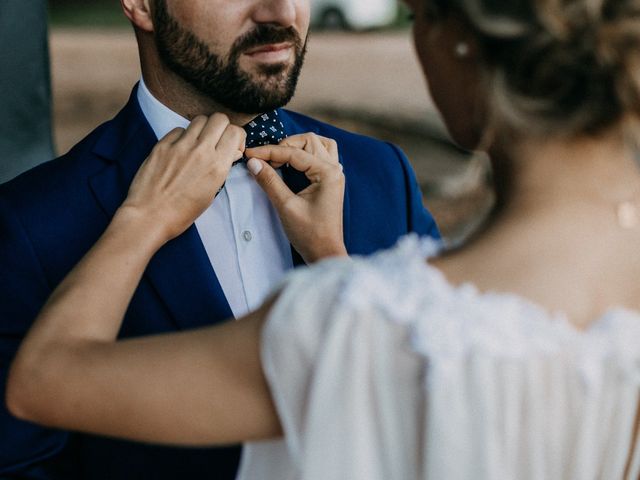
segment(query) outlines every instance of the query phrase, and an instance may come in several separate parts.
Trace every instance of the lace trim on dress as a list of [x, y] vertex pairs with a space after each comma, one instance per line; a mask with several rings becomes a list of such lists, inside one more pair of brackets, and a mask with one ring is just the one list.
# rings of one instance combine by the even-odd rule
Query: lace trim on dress
[[456, 286], [449, 283], [441, 272], [426, 262], [428, 258], [438, 255], [443, 247], [442, 243], [427, 237], [420, 238], [415, 234], [409, 234], [401, 239], [393, 248], [366, 258], [355, 258], [351, 274], [345, 281], [340, 300], [343, 307], [361, 311], [371, 309], [384, 312], [386, 318], [408, 326], [411, 333], [411, 343], [416, 352], [428, 357], [430, 362], [479, 353], [490, 356], [529, 359], [533, 355], [571, 354], [573, 361], [579, 364], [586, 381], [599, 377], [598, 372], [605, 360], [619, 364], [640, 383], [640, 313], [621, 308], [610, 310], [585, 331], [578, 330], [561, 314], [551, 314], [540, 306], [516, 294], [500, 293], [483, 293], [470, 283]]

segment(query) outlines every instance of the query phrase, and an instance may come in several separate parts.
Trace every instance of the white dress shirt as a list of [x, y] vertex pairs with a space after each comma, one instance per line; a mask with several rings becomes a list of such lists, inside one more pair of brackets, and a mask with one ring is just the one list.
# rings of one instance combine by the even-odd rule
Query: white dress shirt
[[[232, 167], [224, 188], [209, 207], [195, 222], [197, 230], [227, 300], [235, 317], [240, 317], [259, 306], [274, 287], [278, 285], [285, 272], [293, 267], [291, 248], [277, 214], [265, 194], [242, 163]], [[244, 444], [239, 474], [239, 478], [260, 478], [263, 474], [286, 480], [287, 470], [282, 470], [289, 464], [288, 453], [282, 440]], [[187, 128], [190, 122], [164, 105], [153, 96], [141, 78], [136, 96], [142, 111], [159, 140], [176, 127]]]
[[[279, 283], [285, 272], [293, 267], [290, 245], [277, 215], [266, 195], [242, 163], [232, 167], [224, 188], [209, 207], [195, 222], [197, 230], [227, 300], [235, 317], [239, 317], [258, 307], [275, 286]], [[136, 96], [142, 111], [159, 140], [176, 127], [187, 128], [190, 121], [168, 108], [153, 96], [141, 78]]]

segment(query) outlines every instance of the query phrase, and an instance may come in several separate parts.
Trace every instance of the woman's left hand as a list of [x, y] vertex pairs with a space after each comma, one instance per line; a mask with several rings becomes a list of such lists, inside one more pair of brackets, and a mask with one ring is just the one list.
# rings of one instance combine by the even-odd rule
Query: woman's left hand
[[195, 117], [187, 129], [175, 129], [165, 136], [154, 148], [134, 178], [127, 197], [119, 212], [135, 212], [134, 216], [145, 220], [145, 224], [159, 229], [160, 242], [164, 243], [185, 231], [212, 202], [216, 194], [225, 182], [233, 162], [241, 158], [245, 147], [246, 133], [242, 128], [232, 125], [226, 115], [217, 113], [209, 117], [201, 116]]
[[[246, 154], [250, 158], [248, 166], [276, 209], [290, 242], [308, 264], [329, 256], [341, 256], [347, 254], [343, 238], [343, 206], [345, 182], [342, 166], [339, 162], [338, 148], [335, 141], [310, 133], [288, 137], [279, 144], [247, 149]], [[311, 183], [308, 187], [296, 194], [291, 191], [273, 168], [276, 168], [286, 163], [296, 170], [303, 172]]]

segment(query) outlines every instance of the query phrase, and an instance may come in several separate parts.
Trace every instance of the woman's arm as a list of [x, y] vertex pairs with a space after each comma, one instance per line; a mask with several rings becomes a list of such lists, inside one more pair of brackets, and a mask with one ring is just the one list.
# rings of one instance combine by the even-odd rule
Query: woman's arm
[[11, 368], [7, 390], [7, 406], [18, 417], [52, 426], [146, 441], [188, 444], [224, 443], [259, 435], [278, 434], [278, 424], [261, 371], [258, 357], [259, 333], [263, 310], [240, 322], [198, 331], [115, 342], [124, 314], [149, 260], [164, 243], [182, 232], [208, 206], [227, 175], [232, 162], [242, 154], [245, 132], [230, 125], [225, 116], [215, 116], [208, 119], [196, 118], [185, 132], [174, 131], [159, 143], [136, 177], [126, 200], [99, 241], [52, 294], [22, 345]]
[[[18, 417], [51, 426], [143, 441], [187, 445], [213, 445], [277, 436], [281, 427], [260, 365], [260, 333], [269, 305], [239, 321], [188, 332], [167, 334], [115, 342], [129, 302], [149, 260], [164, 243], [184, 231], [211, 202], [243, 148], [244, 134], [221, 116], [195, 119], [187, 131], [174, 131], [158, 144], [134, 180], [128, 197], [99, 241], [57, 288], [41, 312], [21, 347], [11, 368], [7, 388], [7, 406]], [[309, 205], [338, 203], [341, 212], [341, 195], [336, 196], [342, 183], [330, 161], [310, 166], [308, 154], [291, 157], [292, 167], [307, 169], [315, 185], [300, 204], [290, 199], [290, 214], [316, 210]], [[263, 167], [261, 178], [273, 172], [267, 163], [260, 161]], [[335, 231], [334, 227], [320, 225], [320, 229]], [[336, 253], [341, 253], [343, 245], [337, 244]]]
[[[99, 242], [58, 288], [42, 312], [16, 358], [10, 374], [7, 397], [9, 409], [18, 417], [57, 428], [76, 430], [142, 441], [191, 445], [222, 444], [246, 439], [276, 436], [279, 432], [279, 425], [259, 363], [259, 335], [265, 308], [240, 321], [199, 330], [114, 342], [129, 299], [156, 245], [143, 222], [125, 215], [116, 218]], [[139, 241], [131, 242], [131, 235], [137, 234]]]

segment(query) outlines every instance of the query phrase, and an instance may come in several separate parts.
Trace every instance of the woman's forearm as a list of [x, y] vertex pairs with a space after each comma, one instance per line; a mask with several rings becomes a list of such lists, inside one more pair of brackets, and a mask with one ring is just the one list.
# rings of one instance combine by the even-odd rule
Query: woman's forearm
[[261, 367], [259, 355], [260, 333], [269, 305], [239, 321], [193, 331], [115, 341], [127, 307], [147, 264], [166, 236], [156, 225], [139, 216], [136, 210], [122, 209], [117, 215], [100, 240], [59, 286], [41, 312], [23, 343], [12, 365], [7, 384], [6, 401], [9, 410], [19, 418], [50, 426], [142, 441], [184, 445], [217, 445], [277, 436], [282, 430]]
[[63, 340], [70, 339], [102, 341], [110, 341], [115, 339], [130, 300], [150, 259], [165, 241], [160, 227], [145, 221], [144, 214], [133, 207], [124, 207], [117, 212], [112, 222], [99, 240], [84, 258], [67, 276], [54, 292], [42, 310], [27, 338], [30, 342]]
[[96, 244], [59, 285], [41, 311], [24, 341], [12, 365], [9, 379], [29, 379], [29, 389], [24, 382], [9, 381], [7, 391], [7, 403], [16, 405], [15, 400], [33, 396], [32, 387], [37, 387], [37, 378], [47, 376], [52, 370], [66, 368], [58, 363], [69, 359], [69, 352], [95, 344], [115, 341], [131, 298], [150, 259], [165, 240], [161, 228], [144, 218], [142, 212], [132, 207], [124, 207], [117, 212], [112, 222]]
[[188, 445], [210, 445], [273, 437], [280, 432], [280, 426], [260, 364], [260, 331], [269, 306], [238, 321], [192, 331], [115, 341], [130, 300], [150, 259], [161, 245], [185, 231], [211, 203], [227, 176], [234, 160], [240, 158], [244, 149], [244, 130], [231, 125], [225, 115], [215, 114], [208, 118], [196, 117], [185, 131], [174, 130], [157, 144], [135, 177], [126, 200], [99, 241], [57, 288], [36, 320], [12, 364], [6, 390], [8, 408], [16, 417], [56, 428], [81, 431], [141, 441]]
[[[158, 143], [134, 179], [125, 202], [100, 240], [57, 288], [37, 318], [13, 362], [7, 385], [7, 406], [17, 417], [56, 428], [75, 430], [142, 441], [187, 445], [214, 445], [253, 439], [273, 438], [282, 430], [261, 364], [260, 349], [262, 327], [270, 310], [270, 304], [238, 321], [192, 331], [115, 341], [130, 300], [150, 259], [162, 244], [185, 231], [210, 205], [244, 146], [244, 130], [230, 125], [226, 117], [215, 114], [207, 119], [197, 116], [186, 131], [173, 131]], [[297, 195], [286, 191], [289, 208], [284, 208], [298, 243], [304, 245], [319, 232], [331, 231], [337, 242], [322, 240], [320, 247], [339, 245], [332, 253], [343, 253], [342, 206], [344, 183], [335, 145], [310, 142], [327, 153], [319, 158], [294, 146], [282, 146], [292, 166], [304, 167], [313, 184]], [[308, 145], [310, 139], [300, 136], [289, 141]], [[270, 183], [263, 177], [257, 178], [261, 185]], [[305, 224], [320, 227], [306, 231]], [[282, 194], [287, 185], [280, 184]], [[272, 190], [270, 198], [278, 197]]]

